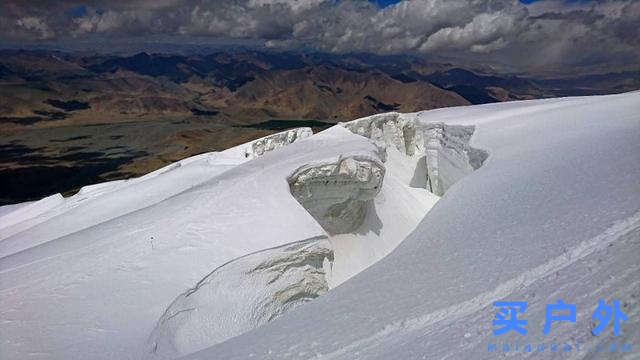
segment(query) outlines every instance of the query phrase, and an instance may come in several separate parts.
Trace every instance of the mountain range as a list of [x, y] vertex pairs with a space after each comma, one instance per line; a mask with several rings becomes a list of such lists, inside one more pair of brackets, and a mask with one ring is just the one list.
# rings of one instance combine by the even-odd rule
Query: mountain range
[[[413, 112], [444, 107], [573, 95], [617, 93], [640, 88], [640, 72], [629, 71], [604, 74], [587, 74], [570, 78], [538, 78], [528, 75], [495, 73], [489, 68], [470, 68], [444, 62], [433, 62], [409, 56], [383, 56], [359, 53], [342, 55], [303, 52], [243, 50], [213, 52], [206, 54], [154, 54], [142, 53], [127, 55], [72, 53], [44, 50], [0, 50], [0, 144], [4, 154], [0, 158], [0, 203], [30, 200], [57, 192], [72, 193], [84, 184], [141, 175], [183, 158], [207, 151], [222, 150], [285, 128], [288, 121], [299, 121], [290, 126], [310, 126], [320, 129], [339, 122], [387, 111]], [[313, 122], [300, 125], [300, 120]]]

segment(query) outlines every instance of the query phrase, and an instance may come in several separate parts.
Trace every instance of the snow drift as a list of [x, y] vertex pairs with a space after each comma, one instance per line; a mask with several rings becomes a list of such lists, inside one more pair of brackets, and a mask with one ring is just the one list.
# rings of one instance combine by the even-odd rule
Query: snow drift
[[327, 275], [331, 270], [333, 259], [333, 252], [326, 237], [319, 237], [260, 251], [240, 257], [220, 266], [190, 289], [176, 298], [159, 320], [149, 339], [149, 358], [174, 358], [181, 354], [187, 354], [243, 333], [267, 322], [296, 306], [320, 296], [328, 291]]

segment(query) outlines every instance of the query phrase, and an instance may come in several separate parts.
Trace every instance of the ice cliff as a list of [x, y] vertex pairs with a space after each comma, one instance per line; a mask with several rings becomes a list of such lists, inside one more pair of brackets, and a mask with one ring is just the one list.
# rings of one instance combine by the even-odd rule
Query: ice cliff
[[386, 149], [390, 146], [404, 155], [403, 162], [411, 162], [409, 166], [414, 167], [414, 174], [410, 183], [416, 187], [424, 187], [436, 195], [442, 196], [450, 186], [471, 172], [479, 168], [488, 156], [486, 151], [470, 146], [470, 140], [474, 132], [474, 126], [448, 125], [441, 122], [419, 122], [417, 114], [384, 113], [340, 124], [352, 132], [370, 139], [379, 146]]
[[293, 129], [281, 132], [258, 139], [244, 145], [239, 146], [244, 148], [244, 156], [250, 159], [262, 156], [264, 153], [269, 152], [290, 144], [294, 142], [310, 136], [313, 134], [311, 128], [306, 127], [302, 128]]
[[382, 186], [385, 170], [384, 166], [379, 160], [362, 157], [340, 157], [336, 162], [332, 163], [305, 165], [298, 169], [287, 179], [294, 197], [319, 223], [329, 234], [337, 234], [353, 232], [362, 224], [366, 213], [366, 204], [378, 194]]
[[425, 148], [425, 154], [427, 185], [427, 189], [437, 195], [442, 195], [456, 182], [481, 166], [488, 156], [487, 152], [481, 149], [471, 147], [469, 143], [474, 131], [474, 126], [457, 126], [436, 122], [424, 124], [424, 129], [426, 141]]

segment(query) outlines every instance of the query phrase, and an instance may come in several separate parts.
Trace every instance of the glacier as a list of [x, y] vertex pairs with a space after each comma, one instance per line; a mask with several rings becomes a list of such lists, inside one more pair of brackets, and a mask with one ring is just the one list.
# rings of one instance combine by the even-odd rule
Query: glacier
[[[68, 199], [57, 194], [35, 202], [0, 207], [0, 333], [2, 358], [99, 359], [352, 359], [493, 358], [506, 355], [486, 351], [489, 344], [521, 342], [517, 335], [494, 336], [491, 331], [496, 299], [528, 300], [527, 316], [544, 320], [544, 305], [562, 298], [579, 306], [577, 324], [557, 324], [549, 337], [533, 330], [539, 321], [530, 321], [529, 342], [578, 342], [589, 347], [614, 341], [640, 346], [640, 151], [640, 92], [615, 95], [537, 100], [439, 109], [408, 114], [386, 113], [342, 123], [315, 135], [307, 128], [289, 130], [223, 151], [196, 155], [141, 177], [87, 186]], [[591, 315], [599, 299], [619, 298], [628, 317], [619, 336], [591, 336]], [[573, 352], [572, 358], [590, 358], [596, 354]]]
[[[531, 343], [579, 343], [592, 349], [610, 342], [638, 346], [640, 337], [640, 221], [640, 92], [609, 96], [554, 99], [443, 109], [412, 114], [419, 123], [476, 128], [469, 146], [487, 151], [488, 156], [480, 168], [459, 179], [460, 162], [445, 154], [445, 167], [435, 166], [448, 189], [410, 235], [389, 255], [320, 298], [288, 313], [273, 322], [205, 350], [189, 355], [184, 359], [353, 359], [357, 358], [374, 359], [492, 359], [499, 357], [601, 358], [596, 352], [550, 353], [497, 353], [487, 351], [487, 346], [495, 342], [515, 344], [523, 340], [517, 335], [506, 335], [498, 341], [491, 331], [495, 312], [492, 303], [497, 300], [525, 300], [530, 303], [526, 311], [532, 327], [526, 340]], [[593, 322], [591, 315], [600, 299], [619, 298], [629, 319], [623, 324], [620, 336], [592, 335]], [[547, 338], [541, 332], [546, 305], [560, 298], [578, 305], [577, 324], [559, 323]], [[454, 174], [442, 174], [448, 167], [457, 169]], [[468, 154], [469, 160], [483, 155]], [[621, 355], [631, 359], [638, 356], [632, 354]], [[465, 153], [451, 148], [452, 153]]]

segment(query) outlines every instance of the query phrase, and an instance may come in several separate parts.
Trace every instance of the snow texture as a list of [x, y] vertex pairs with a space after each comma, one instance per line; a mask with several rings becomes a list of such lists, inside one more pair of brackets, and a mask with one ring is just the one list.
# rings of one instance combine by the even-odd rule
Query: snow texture
[[[583, 347], [614, 342], [640, 346], [640, 138], [640, 92], [619, 95], [540, 100], [441, 109], [410, 114], [387, 113], [340, 124], [313, 136], [308, 129], [284, 132], [218, 153], [199, 154], [139, 178], [87, 186], [70, 198], [53, 195], [36, 202], [0, 207], [0, 354], [2, 359], [147, 359], [162, 358], [211, 359], [421, 359], [425, 358], [490, 359], [504, 355], [487, 352], [487, 344], [520, 341], [519, 336], [505, 335], [499, 339], [491, 333], [495, 300], [528, 300], [529, 342], [581, 343]], [[630, 320], [622, 324], [621, 336], [591, 336], [593, 311], [599, 299], [618, 298]], [[578, 323], [559, 323], [546, 338], [540, 331], [546, 303], [556, 303], [559, 297], [578, 306]], [[592, 358], [595, 354], [571, 353], [572, 358]], [[531, 354], [554, 358], [561, 354]]]

